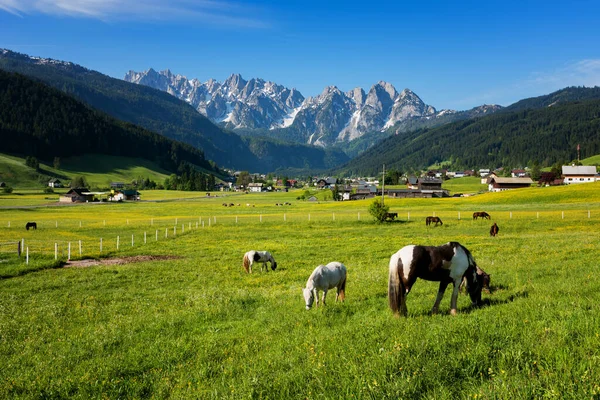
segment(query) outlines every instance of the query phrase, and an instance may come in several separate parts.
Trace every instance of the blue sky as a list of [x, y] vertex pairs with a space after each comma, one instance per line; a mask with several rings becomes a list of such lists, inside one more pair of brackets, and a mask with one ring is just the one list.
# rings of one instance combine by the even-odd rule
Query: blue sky
[[32, 55], [70, 61], [121, 79], [128, 70], [168, 69], [191, 78], [225, 80], [231, 73], [241, 73], [245, 79], [258, 77], [300, 90], [305, 97], [319, 94], [327, 85], [335, 85], [344, 91], [359, 86], [367, 90], [379, 80], [389, 81], [399, 90], [410, 88], [425, 101], [438, 109], [449, 108], [461, 110], [484, 104], [506, 105], [523, 98], [545, 94], [567, 86], [600, 86], [600, 54], [599, 1], [436, 1], [325, 1], [300, 0], [277, 1], [163, 0], [0, 0], [0, 47]]

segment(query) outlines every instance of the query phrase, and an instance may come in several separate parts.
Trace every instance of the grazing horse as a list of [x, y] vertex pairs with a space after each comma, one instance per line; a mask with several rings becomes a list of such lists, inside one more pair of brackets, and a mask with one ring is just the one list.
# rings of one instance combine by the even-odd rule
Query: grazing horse
[[252, 266], [254, 262], [258, 262], [262, 263], [261, 268], [261, 273], [264, 267], [268, 273], [268, 269], [266, 263], [270, 261], [271, 269], [275, 270], [277, 266], [276, 262], [272, 255], [267, 251], [256, 251], [252, 250], [247, 252], [246, 252], [243, 258], [243, 266], [247, 273], [252, 273]]
[[28, 230], [31, 228], [33, 228], [35, 230], [37, 229], [37, 225], [36, 222], [27, 222], [25, 227], [27, 231]]
[[323, 291], [322, 298], [322, 304], [325, 305], [326, 294], [329, 289], [337, 288], [336, 301], [339, 299], [344, 302], [345, 296], [345, 291], [347, 272], [346, 268], [341, 262], [331, 262], [326, 265], [320, 265], [313, 271], [308, 280], [306, 286], [303, 290], [303, 294], [306, 305], [306, 310], [309, 310], [315, 301], [317, 308], [319, 304], [318, 295], [319, 290]]
[[477, 273], [476, 263], [468, 249], [457, 242], [450, 242], [439, 247], [410, 245], [404, 247], [391, 256], [389, 264], [389, 275], [388, 292], [389, 306], [395, 314], [407, 315], [406, 296], [418, 278], [440, 282], [438, 293], [431, 313], [437, 313], [441, 301], [447, 287], [451, 282], [454, 286], [451, 299], [451, 315], [457, 315], [457, 300], [461, 281], [466, 277], [467, 289], [474, 307], [481, 305], [481, 294], [483, 282], [481, 278]]
[[478, 219], [479, 217], [484, 219], [488, 219], [489, 220], [491, 218], [489, 214], [486, 212], [474, 212], [473, 215], [473, 219]]
[[490, 230], [490, 234], [493, 238], [494, 237], [498, 234], [499, 230], [499, 228], [495, 222], [491, 227]]
[[430, 216], [426, 217], [426, 225], [428, 226], [434, 222], [436, 227], [438, 224], [443, 225], [443, 224], [442, 220], [438, 217], [433, 216]]

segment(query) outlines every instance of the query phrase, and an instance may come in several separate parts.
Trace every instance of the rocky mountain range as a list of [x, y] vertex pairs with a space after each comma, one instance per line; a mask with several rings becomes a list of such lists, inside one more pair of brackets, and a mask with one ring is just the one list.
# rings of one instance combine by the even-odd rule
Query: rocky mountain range
[[[205, 82], [174, 74], [168, 70], [158, 72], [151, 68], [144, 72], [129, 71], [125, 77], [125, 81], [148, 86], [165, 91], [187, 102], [212, 121], [233, 130], [248, 129], [275, 131], [280, 132], [282, 128], [293, 132], [293, 141], [327, 147], [337, 143], [350, 142], [368, 133], [392, 130], [435, 125], [438, 120], [440, 124], [447, 122], [449, 116], [455, 115], [460, 119], [463, 112], [448, 110], [437, 111], [433, 106], [425, 104], [418, 96], [408, 88], [398, 92], [392, 84], [382, 81], [372, 86], [368, 92], [358, 87], [345, 93], [335, 86], [327, 86], [320, 95], [306, 98], [294, 88], [290, 89], [272, 82], [254, 78], [247, 81], [238, 74], [233, 74], [222, 83], [211, 79]], [[471, 112], [468, 116], [495, 112], [500, 106], [485, 106], [477, 111]], [[290, 140], [290, 134], [284, 136]]]

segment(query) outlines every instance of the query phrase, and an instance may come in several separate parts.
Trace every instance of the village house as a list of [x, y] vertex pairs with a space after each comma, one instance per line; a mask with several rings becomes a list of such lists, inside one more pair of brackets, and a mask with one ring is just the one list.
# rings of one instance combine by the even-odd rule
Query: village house
[[530, 177], [520, 178], [509, 178], [499, 177], [494, 176], [488, 178], [488, 190], [494, 192], [504, 191], [506, 190], [524, 188], [530, 187], [533, 182]]
[[50, 187], [55, 188], [59, 188], [63, 187], [62, 182], [57, 178], [53, 178], [49, 180], [48, 185]]
[[90, 202], [94, 200], [94, 194], [90, 192], [88, 188], [71, 188], [66, 194], [59, 196], [59, 202], [65, 203], [82, 202]]
[[141, 194], [136, 190], [114, 190], [111, 197], [108, 198], [112, 201], [136, 201], [141, 200]]
[[330, 188], [336, 184], [338, 180], [334, 177], [327, 177], [325, 178], [319, 179], [316, 184], [317, 188], [322, 189], [326, 189]]
[[520, 177], [524, 177], [528, 176], [528, 174], [526, 170], [520, 169], [514, 169], [511, 171], [511, 175], [513, 178]]
[[596, 175], [597, 175], [595, 166], [574, 166], [562, 166], [562, 175], [564, 184], [572, 184], [593, 182], [596, 181]]
[[125, 183], [121, 182], [111, 182], [110, 186], [111, 186], [112, 189], [121, 189], [125, 187]]
[[248, 186], [248, 190], [251, 192], [262, 192], [263, 190], [263, 183], [249, 183]]

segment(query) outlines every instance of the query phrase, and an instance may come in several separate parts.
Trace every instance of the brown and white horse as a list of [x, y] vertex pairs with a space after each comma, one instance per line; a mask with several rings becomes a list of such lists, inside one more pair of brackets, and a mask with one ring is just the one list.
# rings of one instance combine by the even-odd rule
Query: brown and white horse
[[254, 262], [258, 262], [262, 263], [261, 268], [262, 273], [263, 266], [268, 273], [268, 269], [266, 263], [269, 262], [272, 270], [275, 270], [277, 266], [276, 262], [272, 255], [267, 251], [256, 251], [253, 250], [246, 252], [243, 258], [243, 266], [247, 273], [252, 273], [252, 266]]
[[457, 300], [462, 279], [466, 277], [467, 289], [473, 306], [479, 306], [481, 302], [481, 294], [483, 283], [477, 273], [477, 265], [468, 249], [457, 242], [451, 242], [437, 247], [412, 245], [406, 246], [391, 256], [389, 267], [388, 298], [390, 307], [395, 314], [407, 315], [406, 296], [418, 278], [440, 282], [438, 293], [431, 313], [437, 313], [441, 301], [447, 287], [451, 282], [454, 286], [451, 301], [451, 315], [457, 315]]

